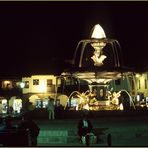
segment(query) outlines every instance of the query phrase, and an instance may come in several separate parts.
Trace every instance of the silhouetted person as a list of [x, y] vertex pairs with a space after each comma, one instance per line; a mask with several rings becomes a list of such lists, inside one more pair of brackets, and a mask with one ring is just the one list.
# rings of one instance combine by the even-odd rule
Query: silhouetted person
[[78, 125], [78, 134], [80, 138], [80, 140], [82, 140], [82, 136], [85, 136], [86, 138], [86, 145], [89, 146], [89, 138], [88, 140], [89, 136], [87, 136], [90, 132], [91, 134], [91, 132], [93, 128], [92, 124], [89, 119], [88, 119], [86, 114], [84, 114], [82, 119], [79, 120]]
[[31, 142], [31, 146], [36, 146], [37, 144], [37, 138], [39, 134], [40, 129], [37, 124], [33, 121], [29, 115], [24, 115], [22, 118], [21, 122], [18, 124], [18, 129], [26, 129], [27, 131], [27, 128], [30, 132]]

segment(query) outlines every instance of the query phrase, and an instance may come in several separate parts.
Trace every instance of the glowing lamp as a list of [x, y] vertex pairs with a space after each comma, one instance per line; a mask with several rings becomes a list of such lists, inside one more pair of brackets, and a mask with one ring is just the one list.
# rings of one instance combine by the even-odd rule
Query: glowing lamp
[[104, 31], [102, 27], [98, 24], [97, 24], [93, 27], [92, 31], [91, 38], [97, 39], [101, 39], [106, 38], [105, 32]]
[[136, 74], [136, 78], [140, 78], [140, 74]]
[[21, 82], [20, 85], [21, 88], [24, 88], [25, 87], [25, 83], [23, 82]]

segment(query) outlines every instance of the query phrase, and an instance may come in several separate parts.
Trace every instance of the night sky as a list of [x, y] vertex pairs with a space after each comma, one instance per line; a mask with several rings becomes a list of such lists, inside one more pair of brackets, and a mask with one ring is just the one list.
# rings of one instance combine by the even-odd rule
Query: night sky
[[148, 2], [103, 2], [59, 2], [50, 2], [0, 2], [0, 62], [0, 77], [19, 76], [25, 76], [33, 74], [44, 74], [59, 73], [69, 65], [64, 62], [65, 60], [72, 59], [77, 43], [82, 39], [88, 38], [92, 27], [99, 23], [104, 28], [107, 38], [117, 39], [122, 47], [123, 57], [125, 66], [132, 67], [138, 69], [148, 69]]

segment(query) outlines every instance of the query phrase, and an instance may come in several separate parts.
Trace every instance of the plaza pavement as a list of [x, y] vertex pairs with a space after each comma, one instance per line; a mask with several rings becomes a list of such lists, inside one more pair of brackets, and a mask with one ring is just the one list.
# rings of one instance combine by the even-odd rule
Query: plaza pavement
[[[107, 138], [108, 134], [111, 134], [111, 145], [114, 146], [144, 146], [148, 146], [148, 115], [142, 115], [144, 116], [137, 115], [134, 116], [117, 116], [113, 117], [113, 116], [109, 117], [109, 116], [105, 117], [101, 116], [102, 117], [92, 118], [90, 119], [92, 123], [95, 130], [94, 130], [99, 137], [99, 141], [95, 144], [91, 144], [90, 146], [108, 146]], [[43, 119], [37, 120], [36, 118], [35, 122], [39, 125], [40, 129], [40, 133], [38, 137], [38, 146], [85, 146], [85, 145], [79, 142], [77, 134], [77, 124], [79, 120], [79, 118], [74, 118], [76, 119], [57, 119], [53, 120]]]

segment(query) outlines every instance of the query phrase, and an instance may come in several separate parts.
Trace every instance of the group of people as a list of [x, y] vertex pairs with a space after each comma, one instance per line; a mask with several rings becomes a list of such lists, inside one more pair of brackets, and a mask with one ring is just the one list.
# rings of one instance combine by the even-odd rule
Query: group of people
[[[8, 132], [12, 130], [16, 131], [23, 130], [27, 130], [29, 131], [30, 143], [31, 146], [37, 146], [37, 138], [39, 134], [40, 129], [38, 125], [31, 119], [30, 115], [26, 114], [22, 116], [21, 121], [16, 125], [18, 126], [13, 125], [12, 122], [12, 118], [9, 116], [3, 119], [3, 122], [0, 128], [0, 132], [4, 132], [8, 131]], [[21, 136], [20, 138], [22, 138]]]

